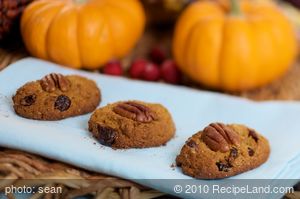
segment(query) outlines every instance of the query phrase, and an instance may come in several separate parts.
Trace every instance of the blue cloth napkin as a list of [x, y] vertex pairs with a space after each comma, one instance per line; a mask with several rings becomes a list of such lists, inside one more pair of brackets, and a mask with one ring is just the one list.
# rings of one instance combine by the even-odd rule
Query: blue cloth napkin
[[[174, 194], [173, 187], [167, 186], [163, 181], [158, 181], [154, 184], [147, 180], [151, 179], [192, 179], [182, 173], [180, 169], [171, 167], [176, 157], [187, 138], [203, 128], [211, 122], [238, 123], [244, 124], [255, 129], [269, 139], [271, 147], [271, 154], [267, 162], [258, 168], [235, 176], [229, 179], [268, 179], [287, 178], [300, 179], [300, 102], [254, 102], [249, 100], [211, 92], [206, 92], [179, 86], [173, 86], [160, 83], [151, 83], [116, 77], [111, 77], [98, 74], [64, 68], [51, 63], [32, 58], [27, 58], [13, 64], [0, 73], [0, 146], [19, 149], [38, 154], [87, 169], [133, 180], [162, 191]], [[177, 127], [176, 136], [165, 146], [155, 148], [143, 149], [116, 150], [96, 144], [94, 139], [90, 135], [87, 129], [87, 125], [90, 114], [58, 121], [34, 121], [17, 116], [14, 112], [11, 98], [19, 87], [29, 81], [36, 80], [51, 72], [66, 74], [78, 74], [95, 80], [101, 89], [103, 98], [100, 107], [121, 100], [130, 100], [134, 99], [152, 102], [160, 103], [167, 107], [172, 115]], [[206, 184], [206, 180], [199, 180], [196, 182]], [[184, 197], [190, 197], [182, 193]]]

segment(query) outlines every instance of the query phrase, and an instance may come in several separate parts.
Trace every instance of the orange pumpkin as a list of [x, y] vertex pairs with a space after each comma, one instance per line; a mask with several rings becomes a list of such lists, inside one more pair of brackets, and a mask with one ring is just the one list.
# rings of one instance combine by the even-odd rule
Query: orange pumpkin
[[145, 17], [143, 8], [138, 0], [40, 0], [35, 1], [26, 8], [21, 19], [21, 30], [24, 42], [29, 52], [34, 56], [61, 64], [76, 68], [96, 69], [111, 59], [116, 59], [124, 57], [133, 48], [143, 31], [145, 23]]
[[269, 1], [246, 1], [232, 0], [230, 1], [221, 0], [217, 1], [197, 1], [189, 6], [181, 15], [176, 25], [173, 42], [173, 54], [176, 61], [182, 71], [188, 76], [195, 81], [211, 88], [229, 91], [238, 91], [255, 88], [266, 84], [284, 74], [288, 68], [292, 65], [297, 53], [296, 39], [296, 35], [289, 21], [274, 4]]

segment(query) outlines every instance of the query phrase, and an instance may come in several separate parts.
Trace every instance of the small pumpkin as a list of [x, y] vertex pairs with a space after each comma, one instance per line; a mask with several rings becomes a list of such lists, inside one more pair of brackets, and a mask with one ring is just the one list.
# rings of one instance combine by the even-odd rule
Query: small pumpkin
[[21, 23], [21, 30], [24, 42], [28, 50], [32, 55], [42, 59], [48, 60], [75, 68], [95, 69], [112, 59], [116, 59], [124, 57], [133, 48], [143, 31], [145, 24], [145, 16], [143, 8], [139, 0], [38, 0], [30, 4], [25, 10], [22, 16]]
[[188, 76], [195, 81], [211, 88], [229, 91], [238, 91], [255, 88], [266, 84], [284, 74], [293, 63], [297, 53], [296, 35], [289, 21], [284, 15], [271, 1], [221, 0], [213, 1], [197, 1], [186, 8], [178, 20], [175, 29], [173, 41], [173, 55], [180, 69]]

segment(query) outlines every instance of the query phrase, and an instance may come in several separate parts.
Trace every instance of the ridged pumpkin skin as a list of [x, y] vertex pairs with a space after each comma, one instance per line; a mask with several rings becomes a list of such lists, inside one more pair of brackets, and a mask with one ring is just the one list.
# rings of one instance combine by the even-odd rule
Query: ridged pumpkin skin
[[145, 15], [142, 6], [138, 0], [40, 0], [34, 2], [27, 7], [24, 12], [21, 21], [21, 30], [24, 42], [29, 52], [34, 56], [71, 67], [76, 68], [96, 69], [110, 60], [124, 57], [132, 49], [143, 32], [145, 24]]
[[182, 13], [176, 25], [173, 42], [173, 54], [176, 61], [182, 71], [192, 79], [197, 82], [212, 88], [228, 91], [238, 91], [250, 89], [265, 85], [285, 73], [288, 68], [292, 65], [297, 53], [296, 39], [296, 35], [291, 24], [275, 5], [265, 1], [242, 1], [241, 5], [242, 9], [242, 14], [230, 14], [227, 6], [229, 1], [221, 1], [198, 1], [192, 4]]

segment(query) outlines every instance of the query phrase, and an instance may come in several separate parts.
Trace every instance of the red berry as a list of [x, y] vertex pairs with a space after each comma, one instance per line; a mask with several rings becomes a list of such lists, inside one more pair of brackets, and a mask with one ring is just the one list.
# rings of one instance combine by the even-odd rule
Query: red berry
[[129, 70], [129, 73], [132, 78], [141, 78], [142, 76], [143, 71], [144, 71], [147, 64], [147, 61], [143, 59], [138, 59], [134, 61], [133, 62]]
[[150, 57], [153, 62], [157, 64], [161, 64], [166, 58], [166, 53], [159, 47], [153, 47], [150, 53]]
[[162, 77], [166, 83], [176, 84], [180, 83], [181, 79], [181, 73], [178, 68], [175, 62], [171, 60], [165, 60], [161, 66], [161, 73]]
[[159, 68], [156, 64], [152, 63], [148, 62], [150, 63], [147, 63], [145, 68], [142, 74], [142, 79], [148, 81], [156, 81], [160, 79], [160, 72]]
[[118, 61], [111, 61], [109, 62], [104, 66], [103, 71], [104, 74], [115, 76], [122, 76], [123, 72], [123, 69], [120, 62]]

